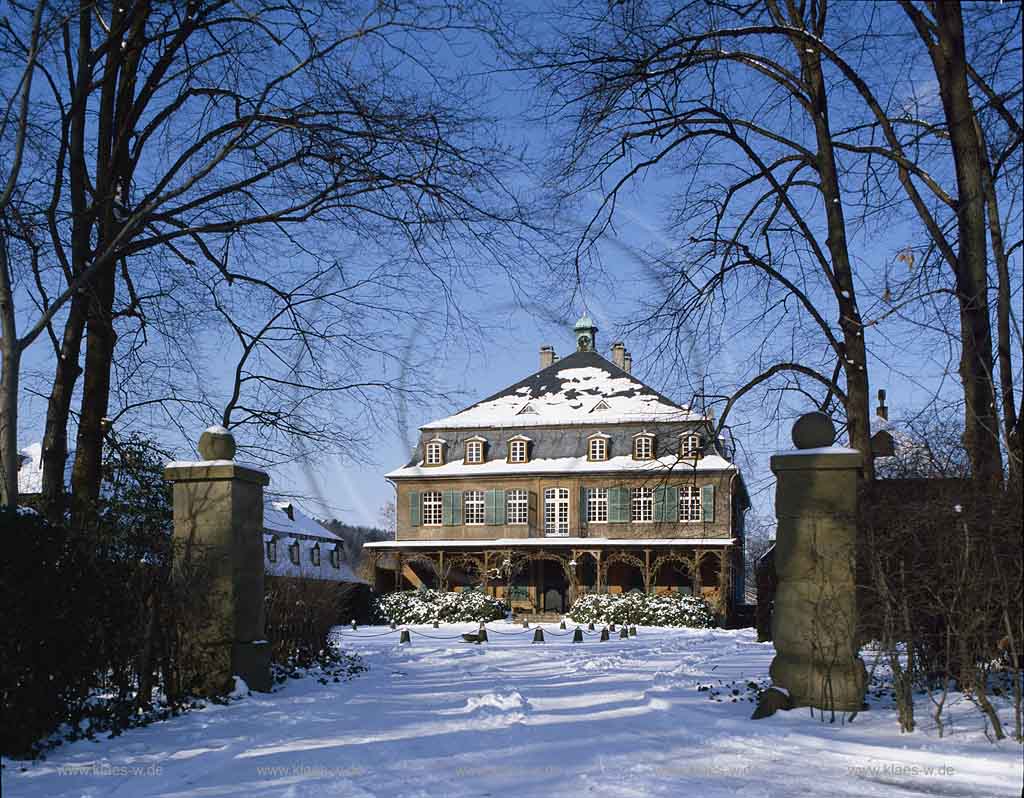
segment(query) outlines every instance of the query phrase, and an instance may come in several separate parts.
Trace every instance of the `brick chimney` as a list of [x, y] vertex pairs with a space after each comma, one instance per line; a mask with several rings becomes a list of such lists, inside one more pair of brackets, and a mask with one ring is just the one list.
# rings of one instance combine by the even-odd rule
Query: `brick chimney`
[[620, 341], [616, 341], [611, 345], [612, 361], [614, 365], [621, 369], [625, 369], [624, 362], [625, 352], [626, 352], [624, 343]]
[[623, 360], [623, 370], [627, 372], [627, 373], [631, 373], [632, 363], [632, 356], [628, 351], [624, 353]]
[[540, 348], [540, 368], [543, 369], [553, 365], [557, 358], [554, 348], [549, 345], [545, 345]]

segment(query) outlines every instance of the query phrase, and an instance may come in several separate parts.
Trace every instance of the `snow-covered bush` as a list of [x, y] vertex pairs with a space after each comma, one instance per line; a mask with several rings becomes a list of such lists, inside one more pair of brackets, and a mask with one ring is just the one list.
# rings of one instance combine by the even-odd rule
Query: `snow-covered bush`
[[496, 620], [505, 617], [504, 603], [479, 591], [448, 592], [429, 589], [415, 590], [386, 594], [376, 599], [374, 605], [375, 613], [379, 621], [410, 624], [431, 623], [435, 620], [441, 622], [460, 622]]
[[710, 604], [703, 598], [673, 593], [656, 595], [632, 592], [624, 594], [587, 594], [580, 597], [573, 605], [568, 615], [572, 620], [582, 623], [627, 623], [656, 626], [709, 628], [715, 626], [715, 616]]

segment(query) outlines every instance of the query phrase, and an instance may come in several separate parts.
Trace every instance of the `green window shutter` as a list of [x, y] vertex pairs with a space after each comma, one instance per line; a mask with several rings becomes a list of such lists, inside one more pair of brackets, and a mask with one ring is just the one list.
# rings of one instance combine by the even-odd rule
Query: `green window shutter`
[[488, 490], [485, 495], [485, 522], [489, 525], [503, 525], [506, 523], [505, 508], [505, 491], [500, 489]]
[[715, 489], [713, 484], [701, 486], [701, 517], [703, 522], [714, 522], [715, 518]]
[[679, 488], [676, 486], [665, 486], [665, 517], [662, 519], [667, 522], [677, 523], [679, 519]]
[[409, 507], [410, 525], [415, 527], [421, 525], [421, 493], [413, 491], [408, 494], [409, 498]]
[[530, 491], [528, 501], [528, 525], [530, 530], [532, 531], [537, 529], [537, 495], [535, 491]]
[[579, 507], [578, 511], [579, 521], [579, 525], [581, 528], [587, 526], [587, 516], [588, 488], [581, 486], [579, 490]]
[[461, 491], [446, 491], [443, 495], [443, 522], [445, 526], [462, 526], [462, 501], [463, 499]]
[[614, 523], [630, 522], [630, 504], [629, 489], [625, 487], [612, 487], [608, 489], [608, 514], [609, 522]]
[[495, 524], [499, 525], [503, 525], [507, 523], [506, 514], [506, 494], [504, 489], [495, 489]]
[[665, 521], [666, 509], [665, 505], [666, 501], [666, 487], [662, 485], [654, 487], [654, 498], [653, 519], [656, 523]]

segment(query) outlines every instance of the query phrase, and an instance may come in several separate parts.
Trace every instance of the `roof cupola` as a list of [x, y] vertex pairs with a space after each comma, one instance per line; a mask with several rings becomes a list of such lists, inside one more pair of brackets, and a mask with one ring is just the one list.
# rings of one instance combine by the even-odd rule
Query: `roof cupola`
[[599, 329], [589, 315], [585, 314], [575, 323], [574, 330], [577, 341], [577, 347], [578, 351], [596, 351], [596, 335]]

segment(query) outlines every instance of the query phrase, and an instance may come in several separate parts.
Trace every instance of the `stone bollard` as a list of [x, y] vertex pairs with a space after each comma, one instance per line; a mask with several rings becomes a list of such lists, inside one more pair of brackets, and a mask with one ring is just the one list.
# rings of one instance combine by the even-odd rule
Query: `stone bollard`
[[624, 625], [620, 630], [619, 635], [620, 639], [628, 639], [628, 630]]
[[799, 418], [791, 433], [797, 450], [773, 455], [770, 465], [777, 478], [776, 511], [778, 522], [775, 562], [778, 581], [772, 621], [772, 634], [776, 655], [769, 670], [774, 683], [787, 689], [793, 706], [809, 706], [827, 710], [856, 712], [862, 708], [866, 687], [866, 671], [858, 651], [855, 577], [857, 525], [857, 489], [862, 460], [860, 451], [834, 446], [835, 430], [829, 417], [821, 413], [810, 413]]
[[410, 633], [408, 629], [402, 629], [400, 635], [399, 644], [411, 644], [411, 638]]
[[396, 622], [392, 621], [391, 620], [390, 627], [392, 630], [396, 630], [397, 629], [397, 625]]
[[168, 463], [163, 476], [173, 484], [174, 551], [173, 572], [176, 579], [191, 580], [196, 572], [203, 574], [201, 585], [182, 584], [184, 589], [207, 591], [212, 598], [209, 615], [188, 631], [205, 656], [200, 694], [215, 695], [231, 688], [233, 675], [242, 677], [252, 690], [270, 691], [270, 644], [266, 640], [264, 598], [263, 489], [270, 482], [266, 472], [234, 463], [235, 440], [224, 427], [211, 427], [202, 433], [198, 446], [202, 461]]
[[432, 626], [434, 629], [438, 629], [439, 628], [439, 624], [438, 620], [435, 619], [432, 624]]
[[629, 627], [629, 636], [634, 638], [637, 634], [637, 629], [635, 625]]
[[600, 641], [603, 642], [609, 641], [610, 637], [608, 628], [606, 627], [601, 630]]
[[522, 622], [522, 628], [527, 629], [529, 628], [529, 624], [528, 620], [524, 619]]
[[559, 629], [562, 630], [566, 630], [567, 627], [566, 624], [564, 617], [563, 617], [560, 622]]
[[353, 619], [351, 622], [351, 629], [354, 631], [358, 629], [356, 620]]
[[538, 626], [535, 630], [534, 634], [533, 643], [545, 643], [544, 638], [543, 629]]
[[487, 629], [485, 625], [481, 623], [478, 633], [478, 642], [482, 643], [484, 642], [488, 642], [488, 634]]
[[577, 626], [574, 631], [572, 641], [574, 643], [583, 643], [583, 636], [582, 629]]
[[588, 625], [588, 631], [595, 631], [595, 626], [594, 622], [589, 622]]
[[611, 623], [608, 628], [609, 628], [610, 632], [615, 632], [616, 630], [616, 625], [615, 623]]

